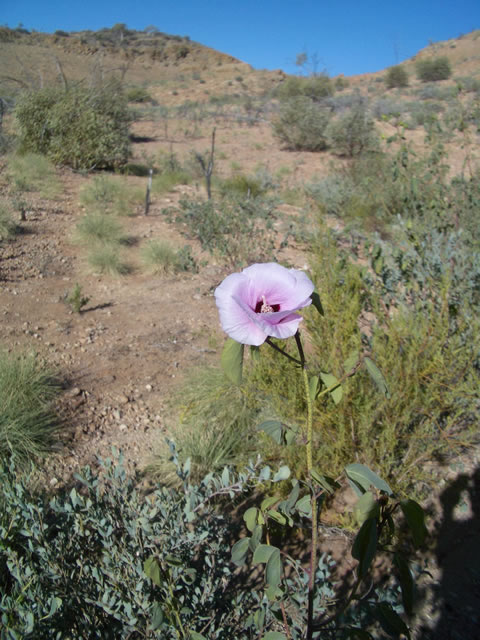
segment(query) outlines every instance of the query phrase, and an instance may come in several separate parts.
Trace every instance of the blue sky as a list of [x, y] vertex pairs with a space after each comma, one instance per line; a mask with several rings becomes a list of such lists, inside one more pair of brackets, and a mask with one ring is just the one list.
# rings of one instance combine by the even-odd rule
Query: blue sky
[[377, 71], [397, 63], [413, 55], [432, 41], [446, 40], [480, 28], [480, 0], [384, 0], [380, 2], [365, 0], [202, 0], [81, 0], [77, 3], [60, 0], [0, 0], [0, 23], [13, 27], [21, 23], [28, 29], [49, 32], [59, 29], [71, 31], [109, 27], [116, 23], [126, 23], [129, 28], [140, 30], [151, 24], [163, 32], [179, 35], [188, 35], [191, 39], [234, 56], [258, 69], [282, 69], [289, 73], [298, 72], [295, 61], [297, 54], [303, 51], [318, 59], [318, 70], [325, 70], [331, 75], [343, 74], [348, 75]]

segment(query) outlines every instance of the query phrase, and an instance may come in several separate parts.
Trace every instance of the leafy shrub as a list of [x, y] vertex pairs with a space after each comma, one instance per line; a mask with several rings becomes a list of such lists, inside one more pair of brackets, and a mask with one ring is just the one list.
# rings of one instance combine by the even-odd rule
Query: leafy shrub
[[291, 98], [281, 105], [279, 116], [272, 123], [273, 133], [288, 150], [320, 151], [326, 149], [326, 129], [330, 119], [330, 111], [326, 108], [313, 102], [310, 98], [303, 96]]
[[[259, 200], [245, 200], [230, 198], [226, 198], [217, 204], [213, 201], [180, 200], [180, 208], [175, 211], [166, 209], [165, 213], [170, 216], [174, 213], [176, 222], [182, 224], [182, 231], [188, 238], [194, 238], [199, 241], [203, 249], [219, 256], [227, 261], [233, 267], [247, 264], [251, 262], [266, 261], [271, 259], [274, 246], [273, 240], [275, 233], [271, 223], [272, 213], [272, 206]], [[254, 236], [255, 242], [250, 241]]]
[[50, 370], [43, 365], [34, 355], [9, 355], [0, 350], [0, 459], [12, 453], [19, 459], [29, 460], [48, 451], [60, 424], [52, 406], [52, 402], [59, 389], [58, 383]]
[[438, 81], [448, 79], [452, 73], [451, 66], [449, 60], [445, 55], [437, 58], [423, 59], [418, 60], [416, 64], [416, 71], [418, 79], [423, 82]]
[[280, 83], [276, 89], [275, 94], [280, 98], [286, 100], [300, 96], [307, 96], [314, 100], [320, 100], [334, 93], [334, 88], [331, 80], [326, 74], [319, 74], [306, 77], [290, 76]]
[[236, 174], [231, 177], [225, 179], [221, 182], [220, 189], [222, 195], [235, 194], [233, 195], [242, 196], [246, 198], [255, 198], [263, 194], [265, 190], [259, 179], [254, 176], [248, 176], [244, 174]]
[[125, 98], [118, 85], [113, 84], [100, 88], [87, 89], [79, 86], [65, 90], [49, 88], [23, 94], [18, 103], [15, 111], [20, 130], [21, 149], [25, 152], [32, 152], [47, 155], [55, 164], [69, 166], [75, 169], [112, 168], [122, 166], [128, 159], [130, 151], [129, 132], [130, 116]]
[[151, 638], [177, 640], [180, 627], [190, 637], [203, 632], [212, 640], [228, 637], [249, 640], [248, 617], [260, 604], [260, 597], [247, 589], [239, 591], [230, 557], [228, 522], [215, 508], [212, 495], [225, 493], [245, 490], [254, 475], [252, 471], [234, 477], [227, 472], [220, 478], [209, 476], [198, 487], [187, 482], [188, 471], [179, 471], [184, 480], [183, 489], [173, 490], [158, 488], [147, 497], [141, 495], [133, 479], [119, 466], [105, 461], [101, 479], [87, 467], [77, 476], [75, 487], [50, 499], [29, 489], [27, 480], [18, 479], [12, 469], [1, 468], [0, 521], [0, 610], [3, 632], [12, 637], [44, 639], [67, 637], [73, 640], [98, 639], [106, 640]]
[[330, 121], [326, 130], [326, 135], [328, 143], [334, 153], [342, 156], [353, 157], [367, 151], [372, 151], [378, 148], [378, 137], [374, 123], [367, 110], [366, 104], [360, 99], [355, 106], [349, 111]]
[[403, 88], [408, 86], [408, 73], [404, 67], [400, 65], [396, 65], [388, 69], [385, 77], [385, 84], [388, 89], [397, 88]]
[[379, 98], [372, 104], [371, 111], [373, 116], [378, 119], [393, 117], [399, 117], [406, 111], [407, 107], [405, 103], [397, 101], [392, 100], [388, 98]]

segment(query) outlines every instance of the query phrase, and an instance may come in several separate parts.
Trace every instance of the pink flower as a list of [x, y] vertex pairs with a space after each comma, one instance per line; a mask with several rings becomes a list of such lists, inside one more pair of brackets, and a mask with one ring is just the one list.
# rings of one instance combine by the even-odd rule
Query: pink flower
[[311, 304], [311, 295], [315, 287], [303, 271], [288, 269], [276, 263], [266, 263], [264, 264], [254, 264], [246, 268], [242, 272], [229, 275], [216, 289], [215, 296], [222, 327], [229, 337], [242, 344], [259, 346], [270, 336], [284, 339], [294, 335], [302, 318], [295, 312]]

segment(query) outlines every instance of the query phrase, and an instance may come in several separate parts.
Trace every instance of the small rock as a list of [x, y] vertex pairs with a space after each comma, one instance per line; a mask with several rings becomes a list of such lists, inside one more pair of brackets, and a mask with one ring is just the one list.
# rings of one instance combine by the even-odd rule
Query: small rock
[[151, 384], [146, 384], [145, 387], [146, 390], [150, 392], [154, 389], [153, 388]]
[[70, 389], [68, 393], [69, 396], [74, 397], [78, 396], [81, 394], [81, 390], [79, 387], [75, 387], [71, 389]]
[[118, 399], [118, 403], [122, 405], [127, 404], [128, 404], [130, 400], [129, 399], [126, 395], [122, 394], [123, 395], [120, 395]]
[[121, 425], [120, 423], [119, 430], [123, 432], [124, 431], [128, 429], [127, 425], [123, 423]]

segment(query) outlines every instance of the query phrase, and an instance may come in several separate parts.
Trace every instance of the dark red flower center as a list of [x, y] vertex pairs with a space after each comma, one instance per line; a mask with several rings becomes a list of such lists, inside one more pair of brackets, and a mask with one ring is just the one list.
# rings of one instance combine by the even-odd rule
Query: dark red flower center
[[255, 307], [255, 313], [263, 313], [276, 312], [280, 310], [280, 305], [276, 304], [270, 305], [266, 302], [265, 296], [262, 296], [262, 300], [261, 298], [257, 303]]

